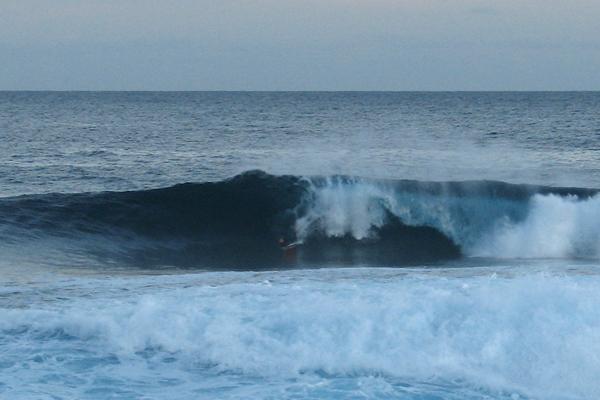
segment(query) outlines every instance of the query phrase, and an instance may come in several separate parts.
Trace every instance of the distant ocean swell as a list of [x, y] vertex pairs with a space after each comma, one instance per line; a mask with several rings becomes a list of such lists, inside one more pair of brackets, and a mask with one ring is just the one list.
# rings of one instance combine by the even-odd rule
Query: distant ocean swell
[[31, 246], [32, 253], [43, 254], [46, 244], [65, 254], [71, 253], [100, 260], [151, 265], [201, 266], [211, 267], [276, 266], [286, 262], [277, 243], [278, 238], [301, 244], [293, 262], [350, 264], [371, 263], [403, 265], [452, 259], [464, 256], [503, 258], [600, 258], [600, 198], [595, 189], [577, 188], [559, 188], [480, 181], [438, 183], [400, 180], [380, 180], [343, 176], [319, 177], [275, 176], [259, 171], [250, 171], [221, 182], [179, 184], [170, 188], [125, 192], [31, 195], [0, 199], [0, 245], [8, 252]]

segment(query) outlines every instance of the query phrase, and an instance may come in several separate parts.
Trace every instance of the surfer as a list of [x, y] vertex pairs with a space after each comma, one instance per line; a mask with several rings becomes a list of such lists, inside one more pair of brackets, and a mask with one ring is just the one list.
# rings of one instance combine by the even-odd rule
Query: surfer
[[278, 243], [280, 247], [283, 252], [284, 257], [289, 260], [293, 260], [296, 256], [296, 252], [299, 242], [295, 242], [289, 243], [285, 238], [281, 237], [278, 241]]

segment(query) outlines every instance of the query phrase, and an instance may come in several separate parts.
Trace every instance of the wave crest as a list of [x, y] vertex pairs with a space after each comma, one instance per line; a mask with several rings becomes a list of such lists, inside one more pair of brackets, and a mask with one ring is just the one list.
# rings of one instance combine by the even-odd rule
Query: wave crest
[[169, 188], [139, 191], [26, 196], [0, 199], [0, 236], [4, 247], [12, 243], [22, 248], [25, 242], [38, 243], [51, 238], [70, 248], [83, 243], [84, 252], [103, 258], [115, 258], [145, 265], [212, 266], [276, 266], [282, 264], [282, 253], [276, 242], [281, 237], [302, 243], [293, 264], [311, 264], [325, 262], [348, 264], [366, 263], [403, 265], [456, 258], [461, 255], [503, 258], [528, 257], [600, 257], [600, 199], [593, 189], [544, 187], [485, 181], [457, 182], [426, 182], [399, 180], [379, 180], [343, 176], [317, 177], [273, 176], [260, 171], [250, 171], [225, 181], [177, 185]]

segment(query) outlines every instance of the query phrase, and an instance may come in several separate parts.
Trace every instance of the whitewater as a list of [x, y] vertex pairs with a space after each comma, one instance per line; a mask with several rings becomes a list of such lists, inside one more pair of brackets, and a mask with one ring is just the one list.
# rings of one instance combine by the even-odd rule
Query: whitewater
[[449, 398], [454, 399], [507, 398], [594, 398], [600, 389], [596, 376], [600, 363], [597, 356], [600, 344], [599, 275], [589, 275], [589, 265], [574, 264], [568, 273], [530, 265], [521, 268], [503, 266], [501, 275], [492, 269], [439, 269], [432, 271], [358, 268], [341, 271], [334, 269], [275, 272], [214, 272], [170, 275], [77, 277], [66, 275], [49, 282], [35, 280], [28, 292], [3, 287], [0, 326], [3, 338], [2, 391], [5, 398], [288, 398]]
[[[1, 92], [0, 97], [0, 137], [7, 145], [0, 149], [0, 396], [9, 399], [484, 399], [595, 399], [600, 397], [600, 161], [600, 96], [596, 93], [104, 93]], [[278, 240], [299, 243], [292, 255], [281, 251]]]

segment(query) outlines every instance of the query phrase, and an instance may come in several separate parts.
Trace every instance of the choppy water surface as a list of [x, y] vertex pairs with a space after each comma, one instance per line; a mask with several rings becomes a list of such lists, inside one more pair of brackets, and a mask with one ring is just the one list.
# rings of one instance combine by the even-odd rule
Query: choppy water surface
[[[594, 399], [600, 397], [600, 199], [600, 94], [592, 93], [4, 93], [0, 93], [0, 223], [0, 398], [20, 399], [373, 398], [428, 399]], [[292, 254], [281, 252], [277, 239], [301, 243]]]

